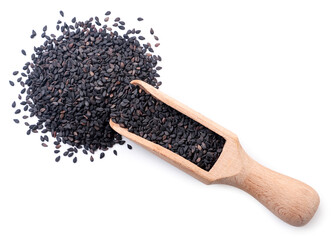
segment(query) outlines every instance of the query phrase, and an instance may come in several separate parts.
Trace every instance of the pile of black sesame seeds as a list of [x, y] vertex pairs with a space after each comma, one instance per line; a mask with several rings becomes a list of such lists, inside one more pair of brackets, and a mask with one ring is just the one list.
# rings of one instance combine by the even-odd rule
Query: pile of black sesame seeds
[[[119, 17], [115, 18], [111, 28], [107, 24], [110, 20], [111, 11], [107, 11], [102, 21], [97, 17], [84, 21], [79, 21], [74, 17], [69, 24], [61, 20], [57, 21], [56, 29], [60, 34], [48, 34], [48, 26], [43, 27], [41, 37], [45, 39], [44, 45], [34, 48], [34, 52], [31, 56], [31, 60], [24, 64], [22, 72], [14, 71], [12, 75], [17, 76], [17, 82], [22, 88], [18, 96], [19, 104], [14, 101], [11, 107], [16, 108], [15, 113], [22, 118], [24, 123], [28, 128], [27, 135], [34, 133], [41, 133], [40, 139], [44, 148], [52, 144], [55, 148], [54, 152], [59, 155], [54, 159], [58, 162], [62, 156], [71, 158], [73, 162], [77, 162], [76, 154], [79, 148], [85, 155], [91, 153], [90, 160], [94, 161], [93, 153], [97, 150], [106, 151], [115, 144], [124, 144], [122, 137], [110, 128], [109, 123], [110, 114], [113, 107], [113, 99], [131, 94], [133, 90], [130, 82], [135, 79], [140, 79], [157, 88], [162, 84], [157, 79], [160, 75], [156, 72], [162, 68], [156, 65], [161, 59], [160, 55], [155, 55], [153, 48], [159, 46], [158, 37], [154, 35], [154, 30], [150, 28], [150, 33], [156, 41], [154, 45], [147, 42], [139, 29], [126, 29], [126, 24]], [[33, 29], [30, 38], [34, 38], [38, 35]], [[32, 124], [24, 120], [29, 118], [36, 123]], [[46, 133], [50, 133], [54, 140], [49, 139]], [[11, 87], [15, 85], [14, 81], [9, 81]], [[20, 123], [18, 116], [13, 122]], [[22, 54], [27, 55], [26, 50], [21, 50]], [[102, 151], [99, 158], [106, 156]], [[60, 15], [64, 18], [64, 13], [60, 10]], [[144, 19], [138, 17], [138, 22]], [[113, 154], [118, 155], [115, 149]], [[23, 109], [17, 108], [21, 105]], [[131, 145], [127, 147], [132, 150]]]
[[153, 97], [138, 87], [134, 87], [132, 94], [124, 95], [119, 98], [113, 99], [113, 107], [110, 116], [113, 122], [118, 123], [121, 127], [129, 129], [128, 131], [159, 145], [179, 155], [203, 169], [207, 171], [211, 169], [218, 159], [223, 150], [225, 143], [225, 139], [219, 135], [192, 119]]

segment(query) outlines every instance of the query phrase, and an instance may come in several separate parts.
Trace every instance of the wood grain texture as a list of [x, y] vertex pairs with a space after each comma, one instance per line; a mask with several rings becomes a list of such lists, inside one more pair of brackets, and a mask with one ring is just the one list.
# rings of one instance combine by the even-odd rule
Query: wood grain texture
[[284, 221], [294, 226], [302, 226], [309, 222], [317, 210], [320, 201], [317, 193], [309, 186], [299, 181], [268, 169], [256, 162], [248, 156], [242, 148], [236, 135], [230, 131], [220, 126], [204, 116], [142, 81], [135, 80], [130, 83], [138, 86], [149, 94], [173, 108], [184, 114], [225, 138], [226, 142], [224, 146], [223, 151], [214, 166], [208, 171], [206, 171], [175, 153], [157, 144], [153, 143], [130, 132], [110, 120], [110, 125], [115, 131], [137, 143], [183, 171], [191, 175], [206, 184], [228, 184], [239, 188], [250, 194], [277, 216]]
[[284, 221], [295, 226], [303, 226], [309, 222], [317, 210], [320, 200], [318, 194], [314, 189], [302, 182], [271, 170], [261, 165], [248, 156], [241, 147], [241, 156], [244, 167], [242, 169], [237, 175], [223, 179], [221, 182], [227, 184], [240, 188], [250, 194], [277, 216]]

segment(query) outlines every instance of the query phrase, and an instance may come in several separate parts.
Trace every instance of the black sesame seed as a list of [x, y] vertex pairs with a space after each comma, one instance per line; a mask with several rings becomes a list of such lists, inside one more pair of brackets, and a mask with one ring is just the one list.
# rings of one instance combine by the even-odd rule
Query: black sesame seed
[[13, 107], [11, 108], [15, 108], [16, 106], [16, 102], [14, 101], [11, 106]]
[[108, 11], [104, 14], [107, 16], [108, 16], [112, 13], [109, 11]]
[[[138, 95], [132, 98], [126, 98], [115, 108], [111, 108], [111, 117], [114, 122], [118, 123], [121, 127], [128, 128], [129, 131], [137, 135], [162, 146], [190, 161], [206, 171], [210, 170], [217, 160], [221, 153], [225, 143], [225, 139], [186, 116], [142, 91], [135, 87]], [[161, 85], [161, 82], [157, 82], [157, 86]], [[158, 67], [156, 69], [162, 69]]]
[[130, 144], [129, 144], [127, 144], [128, 149], [130, 149], [131, 151], [132, 147]]
[[151, 33], [153, 36], [154, 32], [154, 31], [151, 27], [150, 31], [150, 35]]
[[19, 120], [17, 119], [13, 119], [15, 123], [19, 123]]
[[138, 17], [137, 20], [139, 21], [143, 21], [144, 19], [140, 17]]
[[113, 150], [113, 152], [117, 157], [117, 151], [115, 150]]
[[100, 155], [100, 159], [104, 158], [105, 154], [105, 153], [102, 152]]
[[59, 156], [58, 155], [55, 159], [56, 162], [59, 162], [61, 157]]
[[36, 30], [32, 30], [32, 33], [30, 37], [32, 39], [37, 35], [35, 31]]
[[77, 161], [77, 157], [74, 157], [73, 159], [73, 163], [76, 163]]
[[18, 114], [22, 111], [19, 109], [18, 109], [13, 113]]
[[[29, 115], [24, 115], [23, 119], [36, 116], [38, 120], [30, 125], [26, 122], [29, 127], [27, 134], [40, 132], [45, 133], [50, 132], [52, 137], [58, 138], [54, 148], [59, 149], [61, 143], [70, 145], [74, 150], [67, 155], [76, 153], [84, 146], [83, 154], [88, 154], [88, 150], [92, 153], [99, 149], [104, 151], [116, 144], [124, 145], [122, 137], [111, 129], [108, 125], [111, 109], [118, 110], [120, 105], [130, 108], [130, 99], [135, 98], [138, 93], [133, 93], [133, 88], [128, 84], [135, 79], [143, 79], [156, 88], [161, 82], [157, 81], [156, 65], [159, 58], [148, 54], [150, 43], [145, 47], [137, 41], [136, 37], [131, 37], [131, 34], [139, 34], [140, 30], [131, 29], [122, 35], [105, 25], [101, 28], [96, 27], [102, 25], [98, 17], [95, 17], [96, 25], [93, 24], [94, 18], [84, 22], [77, 22], [76, 18], [72, 18], [73, 25], [69, 25], [58, 20], [56, 28], [61, 31], [57, 37], [52, 33], [49, 37], [46, 33], [48, 26], [44, 27], [41, 36], [45, 41], [40, 47], [34, 47], [34, 52], [31, 56], [31, 61], [23, 66], [24, 72], [20, 74], [28, 79], [22, 80], [21, 76], [18, 80], [22, 87], [21, 93], [26, 94], [22, 103], [24, 111], [29, 111]], [[116, 17], [116, 27], [125, 31], [125, 22]], [[36, 37], [36, 32], [32, 30], [31, 38]], [[48, 141], [48, 136], [42, 136], [43, 141]], [[105, 22], [109, 21], [109, 17], [104, 17]], [[64, 18], [64, 13], [60, 10], [60, 15]], [[110, 16], [110, 10], [105, 15]], [[127, 118], [132, 119], [127, 112]], [[23, 99], [20, 94], [18, 98]], [[20, 72], [16, 71], [15, 76]], [[16, 114], [20, 113], [19, 108]]]
[[21, 53], [25, 56], [26, 56], [26, 52], [23, 48], [21, 51]]
[[59, 12], [62, 17], [64, 17], [64, 13], [61, 9], [60, 12]]
[[90, 156], [90, 161], [93, 162], [94, 161], [94, 157], [92, 156]]

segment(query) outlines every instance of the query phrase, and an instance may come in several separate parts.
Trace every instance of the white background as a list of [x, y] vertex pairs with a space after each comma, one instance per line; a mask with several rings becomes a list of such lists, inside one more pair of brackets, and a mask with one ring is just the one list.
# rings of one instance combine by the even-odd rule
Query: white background
[[[333, 1], [266, 1], [131, 1], [29, 1], [3, 1], [0, 12], [1, 26], [0, 50], [1, 72], [0, 91], [1, 103], [0, 212], [0, 240], [21, 239], [231, 239], [253, 238], [260, 239], [329, 239], [333, 238], [333, 209], [334, 126], [334, 87], [334, 5]], [[48, 24], [49, 33], [55, 32], [55, 26], [62, 8], [68, 22], [75, 16], [80, 20], [86, 20], [93, 15], [102, 17], [107, 10], [112, 11], [111, 18], [120, 17], [131, 27], [143, 29], [146, 37], [151, 26], [162, 41], [158, 52], [162, 57], [161, 90], [195, 109], [238, 135], [245, 150], [260, 163], [272, 169], [306, 182], [319, 192], [321, 200], [318, 212], [309, 224], [300, 228], [293, 227], [281, 221], [249, 195], [235, 188], [223, 185], [205, 185], [134, 144], [132, 152], [124, 146], [116, 146], [118, 153], [117, 158], [109, 151], [104, 159], [91, 163], [87, 157], [80, 155], [77, 165], [64, 158], [58, 163], [54, 163], [53, 149], [41, 148], [38, 135], [26, 136], [26, 126], [13, 124], [14, 113], [10, 106], [20, 89], [9, 87], [8, 80], [17, 81], [11, 74], [14, 70], [20, 69], [29, 58], [21, 55], [20, 50], [24, 48], [30, 57], [34, 46], [41, 42], [29, 38], [32, 29], [37, 30], [39, 39], [43, 25]], [[146, 19], [140, 23], [135, 20], [140, 16]]]

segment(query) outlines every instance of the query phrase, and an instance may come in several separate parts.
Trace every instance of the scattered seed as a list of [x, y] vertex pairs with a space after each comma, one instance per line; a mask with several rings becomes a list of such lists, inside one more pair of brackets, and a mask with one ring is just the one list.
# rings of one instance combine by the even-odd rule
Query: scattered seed
[[63, 17], [64, 17], [64, 13], [61, 9], [60, 11], [60, 15]]
[[13, 119], [15, 123], [19, 123], [19, 120], [17, 119]]
[[74, 157], [73, 159], [73, 163], [76, 163], [77, 161], [77, 157]]
[[109, 11], [108, 11], [104, 14], [107, 16], [108, 16], [112, 13]]
[[32, 39], [37, 35], [35, 31], [36, 30], [32, 30], [32, 33], [30, 37]]
[[137, 20], [139, 21], [143, 21], [144, 19], [140, 17], [138, 17]]
[[23, 48], [21, 51], [21, 53], [25, 56], [26, 56], [26, 52]]
[[127, 144], [128, 149], [130, 149], [131, 151], [132, 147], [130, 144], [129, 144]]
[[113, 150], [113, 152], [117, 157], [117, 151], [115, 150]]
[[90, 161], [93, 162], [94, 161], [94, 157], [92, 156], [90, 156]]
[[45, 143], [40, 144], [44, 147], [48, 147], [49, 146]]
[[150, 35], [151, 33], [153, 36], [154, 32], [154, 31], [151, 27], [150, 31]]
[[59, 156], [58, 155], [55, 159], [56, 162], [59, 162], [61, 157]]
[[100, 155], [100, 159], [104, 158], [105, 154], [105, 153], [102, 152]]

